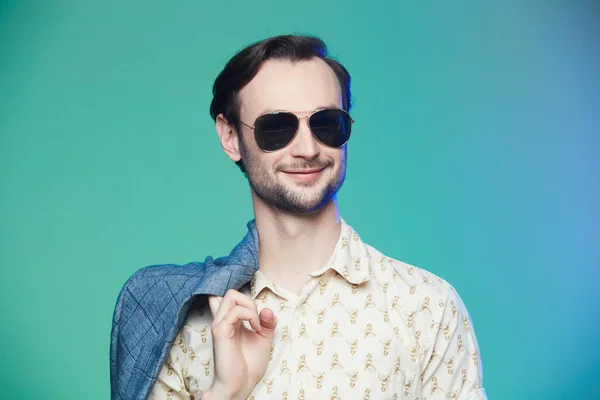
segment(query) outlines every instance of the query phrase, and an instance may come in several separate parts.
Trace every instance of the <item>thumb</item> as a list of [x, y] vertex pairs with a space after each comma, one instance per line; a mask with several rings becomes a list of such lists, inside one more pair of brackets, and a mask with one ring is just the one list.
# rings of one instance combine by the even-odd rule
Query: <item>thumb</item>
[[215, 318], [222, 302], [223, 301], [223, 297], [209, 295], [208, 298], [208, 302], [211, 314], [212, 314], [213, 318]]
[[277, 319], [274, 314], [272, 310], [268, 308], [265, 308], [260, 312], [259, 317], [261, 328], [261, 334], [268, 339], [272, 339], [274, 331], [276, 327], [277, 323]]

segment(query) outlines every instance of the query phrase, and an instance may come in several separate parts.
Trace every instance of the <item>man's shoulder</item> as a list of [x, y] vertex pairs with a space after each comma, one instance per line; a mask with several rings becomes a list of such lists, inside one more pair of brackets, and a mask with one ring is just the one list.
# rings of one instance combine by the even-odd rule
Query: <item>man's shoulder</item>
[[137, 310], [141, 305], [144, 309], [150, 304], [155, 305], [161, 302], [169, 302], [175, 300], [184, 301], [189, 295], [197, 284], [205, 266], [203, 262], [192, 262], [184, 265], [176, 264], [160, 264], [150, 265], [139, 269], [124, 283], [119, 294], [115, 311], [115, 323], [120, 319], [122, 309], [126, 314], [129, 311]]
[[398, 289], [400, 293], [411, 295], [418, 294], [420, 298], [441, 299], [445, 299], [456, 296], [456, 292], [453, 286], [447, 281], [433, 273], [425, 269], [385, 255], [371, 246], [367, 245], [371, 259], [372, 264], [371, 269], [372, 276], [379, 281], [387, 281], [391, 283]]
[[184, 286], [200, 274], [204, 267], [203, 263], [193, 262], [184, 265], [174, 264], [158, 264], [146, 266], [137, 270], [124, 284], [119, 295], [119, 299], [126, 297], [132, 297], [140, 299], [151, 297], [152, 298], [160, 297], [160, 292], [176, 290], [174, 291], [179, 291], [182, 286]]
[[158, 282], [183, 283], [188, 280], [201, 275], [205, 267], [205, 263], [201, 262], [192, 262], [185, 264], [157, 264], [146, 266], [137, 270], [124, 284], [124, 288], [136, 291], [141, 289], [155, 287]]
[[175, 309], [195, 295], [208, 294], [223, 296], [227, 289], [249, 279], [247, 271], [239, 265], [230, 265], [223, 259], [214, 259], [209, 256], [202, 262], [197, 261], [184, 264], [159, 264], [151, 265], [138, 269], [124, 284], [119, 294], [115, 313], [115, 317], [119, 316], [122, 304], [127, 303], [137, 306], [149, 306], [162, 310], [167, 306]]

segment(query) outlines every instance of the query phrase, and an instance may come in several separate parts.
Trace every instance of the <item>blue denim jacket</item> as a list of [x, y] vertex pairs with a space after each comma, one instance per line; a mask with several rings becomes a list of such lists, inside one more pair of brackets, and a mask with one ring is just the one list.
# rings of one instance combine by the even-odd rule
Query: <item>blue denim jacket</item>
[[258, 268], [258, 235], [254, 219], [248, 223], [249, 232], [245, 237], [232, 251], [229, 256], [215, 259], [208, 256], [204, 262], [196, 262], [181, 266], [171, 264], [150, 266], [139, 270], [126, 282], [119, 295], [113, 316], [110, 353], [111, 398], [124, 400], [145, 399], [152, 388], [173, 342], [180, 329], [190, 305], [196, 296], [209, 294], [223, 296], [229, 288], [239, 289], [250, 280]]

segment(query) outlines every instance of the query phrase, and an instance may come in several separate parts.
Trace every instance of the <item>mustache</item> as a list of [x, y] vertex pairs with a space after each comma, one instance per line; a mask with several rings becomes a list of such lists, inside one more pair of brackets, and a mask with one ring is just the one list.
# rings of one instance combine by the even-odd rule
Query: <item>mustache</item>
[[300, 163], [291, 164], [283, 165], [279, 165], [276, 169], [276, 171], [289, 170], [301, 170], [306, 169], [304, 170], [315, 169], [323, 169], [334, 165], [333, 161], [331, 160], [316, 159], [314, 160], [307, 161]]

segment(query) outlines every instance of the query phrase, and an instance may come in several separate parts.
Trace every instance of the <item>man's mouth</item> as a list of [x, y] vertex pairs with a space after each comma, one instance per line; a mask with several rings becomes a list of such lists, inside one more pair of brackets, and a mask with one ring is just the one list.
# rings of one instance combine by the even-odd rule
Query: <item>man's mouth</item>
[[305, 181], [309, 181], [317, 179], [325, 168], [314, 168], [310, 169], [284, 170], [282, 171], [285, 175], [297, 180]]

